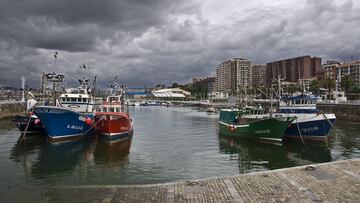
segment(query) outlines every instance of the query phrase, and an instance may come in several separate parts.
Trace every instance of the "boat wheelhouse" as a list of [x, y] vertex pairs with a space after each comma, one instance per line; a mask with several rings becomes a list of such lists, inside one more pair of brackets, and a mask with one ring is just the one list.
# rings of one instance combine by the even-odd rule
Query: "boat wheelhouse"
[[316, 102], [321, 98], [314, 96], [316, 95], [297, 95], [299, 96], [287, 97], [283, 97], [279, 105], [279, 113], [318, 113], [319, 111], [316, 107]]

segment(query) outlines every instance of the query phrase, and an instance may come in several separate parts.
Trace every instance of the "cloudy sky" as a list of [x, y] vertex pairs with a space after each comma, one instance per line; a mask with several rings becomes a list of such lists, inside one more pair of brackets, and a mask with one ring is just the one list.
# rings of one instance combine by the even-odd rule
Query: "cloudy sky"
[[[122, 81], [130, 86], [150, 86], [161, 83], [171, 84], [171, 82], [185, 83], [190, 81], [192, 77], [203, 77], [214, 75], [216, 67], [220, 62], [235, 57], [247, 57], [256, 65], [274, 60], [302, 55], [315, 55], [327, 59], [337, 59], [343, 61], [360, 58], [360, 1], [356, 0], [230, 0], [105, 0], [0, 0], [0, 84], [18, 86], [20, 77], [25, 74], [31, 87], [39, 87], [40, 73], [54, 71], [67, 74], [67, 83], [69, 87], [81, 73], [79, 65], [86, 64], [90, 66], [89, 74], [98, 76], [98, 86], [103, 86], [118, 74]], [[55, 51], [59, 53], [56, 66], [53, 55]]]

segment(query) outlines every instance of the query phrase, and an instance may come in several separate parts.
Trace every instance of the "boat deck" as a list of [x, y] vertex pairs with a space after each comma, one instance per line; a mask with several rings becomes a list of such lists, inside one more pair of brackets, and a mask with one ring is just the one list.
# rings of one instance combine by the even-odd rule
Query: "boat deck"
[[49, 189], [44, 196], [44, 201], [59, 202], [359, 202], [360, 198], [360, 159], [348, 160], [319, 164], [270, 171], [245, 174], [227, 177], [178, 182], [162, 184], [144, 185], [108, 185], [60, 186]]

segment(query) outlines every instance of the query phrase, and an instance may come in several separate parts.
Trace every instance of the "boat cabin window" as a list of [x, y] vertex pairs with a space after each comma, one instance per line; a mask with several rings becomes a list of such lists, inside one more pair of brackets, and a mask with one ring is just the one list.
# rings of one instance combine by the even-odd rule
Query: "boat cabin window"
[[87, 100], [88, 99], [84, 98], [82, 99], [85, 104], [87, 101]]
[[107, 108], [105, 107], [103, 107], [103, 112], [107, 112]]
[[82, 102], [82, 98], [78, 98], [78, 102]]
[[71, 102], [76, 102], [76, 98], [71, 98]]
[[118, 106], [116, 109], [116, 112], [121, 112], [121, 110]]
[[300, 100], [295, 100], [295, 104], [300, 104]]
[[109, 97], [109, 102], [116, 102], [117, 101], [117, 97]]
[[109, 112], [114, 112], [114, 107], [110, 107], [109, 110]]

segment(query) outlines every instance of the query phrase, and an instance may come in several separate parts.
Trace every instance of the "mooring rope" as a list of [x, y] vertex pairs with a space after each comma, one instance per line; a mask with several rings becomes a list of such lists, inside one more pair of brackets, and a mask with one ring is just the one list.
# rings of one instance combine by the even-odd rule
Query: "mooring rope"
[[303, 139], [299, 125], [299, 122], [298, 124], [297, 120], [296, 118], [296, 123], [299, 135], [299, 137], [300, 137], [302, 142], [304, 145], [305, 147], [306, 145], [304, 139]]
[[102, 120], [103, 120], [104, 116], [104, 115], [95, 123], [86, 131], [82, 134], [82, 138], [84, 136], [93, 128]]
[[[349, 144], [353, 143], [351, 139], [347, 136], [339, 129], [332, 123], [329, 120], [324, 112], [322, 112], [322, 114], [330, 125], [332, 129], [333, 128], [335, 132], [335, 134], [339, 136], [345, 140], [349, 143], [351, 143]], [[328, 135], [330, 132], [329, 130]]]
[[31, 120], [31, 116], [29, 116], [27, 125], [25, 129], [23, 135], [22, 133], [20, 142], [23, 141], [24, 137], [26, 137], [26, 133], [30, 124]]

